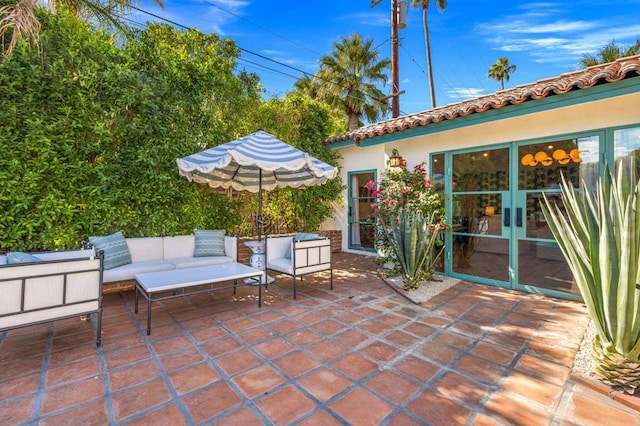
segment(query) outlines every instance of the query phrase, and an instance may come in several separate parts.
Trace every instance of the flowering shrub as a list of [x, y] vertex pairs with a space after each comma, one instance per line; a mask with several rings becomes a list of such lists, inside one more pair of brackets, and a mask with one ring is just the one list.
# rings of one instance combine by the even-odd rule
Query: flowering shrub
[[[377, 187], [374, 181], [370, 181], [367, 185], [376, 201], [372, 206], [376, 219], [376, 247], [383, 255], [378, 262], [382, 264], [393, 264], [387, 274], [402, 272], [405, 288], [415, 287], [420, 279], [430, 279], [434, 270], [434, 265], [442, 250], [442, 242], [437, 236], [446, 226], [444, 212], [444, 202], [441, 190], [432, 183], [423, 164], [419, 164], [411, 171], [404, 168], [387, 169]], [[407, 227], [416, 227], [418, 239], [427, 247], [418, 247], [414, 245], [400, 244], [398, 230]], [[418, 216], [422, 220], [412, 220], [410, 224], [405, 223], [409, 214], [413, 217]], [[411, 266], [422, 265], [418, 270]], [[415, 259], [415, 256], [422, 256], [422, 259]]]

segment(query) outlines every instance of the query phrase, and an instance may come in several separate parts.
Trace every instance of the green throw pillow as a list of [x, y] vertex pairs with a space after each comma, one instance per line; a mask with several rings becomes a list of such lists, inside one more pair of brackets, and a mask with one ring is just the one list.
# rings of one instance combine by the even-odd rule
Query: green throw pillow
[[130, 252], [124, 236], [121, 232], [117, 232], [107, 236], [92, 236], [88, 238], [95, 250], [96, 254], [104, 250], [104, 269], [106, 270], [129, 264], [132, 262]]
[[42, 259], [28, 253], [20, 252], [10, 252], [7, 256], [7, 264], [33, 263], [34, 262], [42, 262]]
[[224, 244], [226, 230], [197, 230], [194, 231], [195, 237], [195, 248], [194, 257], [226, 256]]

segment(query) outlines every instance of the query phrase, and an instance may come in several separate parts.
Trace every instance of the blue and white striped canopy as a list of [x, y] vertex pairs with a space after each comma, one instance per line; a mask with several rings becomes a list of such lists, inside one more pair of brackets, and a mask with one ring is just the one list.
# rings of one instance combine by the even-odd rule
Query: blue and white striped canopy
[[278, 139], [269, 133], [261, 130], [238, 139], [177, 160], [180, 174], [195, 182], [205, 183], [214, 188], [232, 188], [239, 191], [259, 192], [260, 188], [264, 190], [272, 190], [276, 188], [319, 185], [337, 176], [337, 168], [330, 165]]

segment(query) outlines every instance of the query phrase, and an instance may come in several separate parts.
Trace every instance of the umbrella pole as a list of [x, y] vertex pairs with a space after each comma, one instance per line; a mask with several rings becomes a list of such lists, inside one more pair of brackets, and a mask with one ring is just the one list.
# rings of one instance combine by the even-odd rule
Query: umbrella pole
[[257, 225], [258, 241], [261, 241], [262, 231], [263, 218], [262, 217], [262, 169], [260, 169], [259, 172], [259, 181], [258, 202], [258, 206]]

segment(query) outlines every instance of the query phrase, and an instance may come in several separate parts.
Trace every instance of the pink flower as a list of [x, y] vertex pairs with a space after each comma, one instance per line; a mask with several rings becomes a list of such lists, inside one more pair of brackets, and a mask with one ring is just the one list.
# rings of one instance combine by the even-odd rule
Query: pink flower
[[373, 180], [369, 180], [371, 181], [367, 182], [366, 186], [371, 192], [375, 187], [375, 182]]
[[400, 223], [398, 218], [395, 218], [394, 221], [397, 226], [399, 226]]
[[429, 229], [429, 233], [433, 234], [435, 231], [435, 227], [434, 225], [430, 225]]
[[425, 185], [428, 189], [429, 188], [431, 187], [431, 180], [429, 178], [425, 178]]

